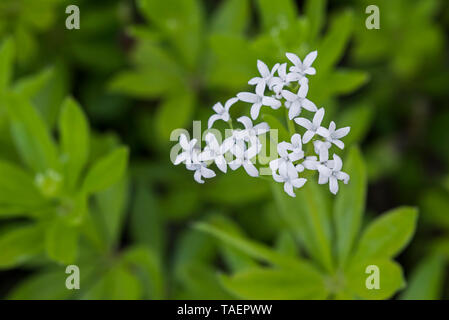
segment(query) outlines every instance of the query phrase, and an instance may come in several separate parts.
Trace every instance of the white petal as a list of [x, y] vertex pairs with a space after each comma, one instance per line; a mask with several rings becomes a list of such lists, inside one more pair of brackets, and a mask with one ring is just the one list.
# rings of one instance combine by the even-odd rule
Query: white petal
[[314, 112], [318, 111], [317, 110], [317, 108], [315, 104], [309, 100], [307, 99], [303, 99], [301, 103], [302, 103], [302, 107], [309, 111]]
[[292, 182], [293, 186], [296, 188], [300, 188], [306, 183], [307, 179], [301, 178], [297, 179], [294, 179]]
[[211, 178], [216, 176], [215, 172], [212, 170], [204, 166], [202, 167], [201, 168], [201, 172], [202, 176], [204, 176], [206, 178]]
[[308, 89], [308, 84], [302, 84], [299, 89], [297, 95], [298, 96], [302, 98], [305, 98], [307, 95], [308, 91], [309, 87]]
[[304, 71], [305, 74], [311, 75], [315, 75], [316, 73], [316, 69], [312, 67], [310, 67], [305, 70]]
[[281, 102], [274, 98], [270, 97], [263, 97], [262, 102], [263, 105], [272, 107], [273, 109], [277, 109], [281, 106]]
[[229, 112], [231, 106], [237, 102], [238, 100], [238, 98], [234, 97], [226, 101], [225, 106], [226, 107], [224, 107], [227, 112]]
[[286, 53], [286, 57], [296, 66], [297, 65], [302, 65], [301, 61], [298, 56], [292, 53]]
[[276, 171], [279, 167], [279, 163], [281, 159], [277, 158], [279, 159], [275, 159], [269, 162], [269, 166], [272, 171]]
[[236, 159], [236, 160], [231, 161], [228, 165], [229, 165], [230, 168], [234, 171], [239, 168], [242, 164], [241, 161], [240, 161]]
[[245, 161], [243, 164], [243, 166], [245, 170], [250, 176], [255, 177], [259, 176], [259, 173], [257, 169], [254, 165], [254, 164], [249, 161]]
[[281, 157], [285, 157], [289, 154], [288, 153], [287, 151], [292, 149], [291, 144], [284, 141], [282, 142], [281, 142], [277, 145], [277, 149], [278, 153]]
[[290, 102], [298, 100], [298, 96], [295, 94], [287, 90], [282, 90], [281, 95], [282, 93], [282, 96], [288, 101], [292, 101]]
[[187, 153], [185, 152], [183, 152], [179, 154], [176, 158], [174, 162], [174, 165], [178, 165], [182, 162], [186, 160], [186, 157]]
[[321, 173], [319, 173], [318, 185], [319, 184], [324, 184], [328, 183], [329, 179], [329, 176]]
[[200, 170], [196, 170], [194, 174], [194, 180], [198, 182], [199, 183], [203, 184], [205, 182], [202, 179], [201, 170], [199, 169]]
[[293, 191], [293, 186], [290, 182], [286, 182], [284, 185], [284, 191], [289, 195], [292, 197], [296, 197], [295, 193]]
[[331, 121], [329, 127], [329, 132], [331, 133], [335, 132], [336, 126], [335, 122], [333, 121]]
[[256, 86], [256, 90], [255, 88], [256, 95], [260, 96], [258, 97], [263, 97], [264, 95], [266, 85], [265, 81], [263, 81], [259, 82]]
[[[310, 159], [305, 159], [302, 164], [306, 169], [311, 170], [317, 170], [318, 162], [316, 160]], [[313, 157], [309, 157], [307, 158], [311, 158]]]
[[253, 127], [253, 128], [256, 132], [257, 135], [260, 135], [265, 133], [269, 131], [270, 130], [270, 126], [265, 122], [262, 122]]
[[248, 82], [249, 85], [256, 85], [261, 81], [262, 81], [264, 80], [260, 77], [255, 77], [251, 79]]
[[334, 160], [333, 171], [337, 171], [337, 172], [341, 170], [342, 168], [342, 161], [340, 157], [338, 155], [334, 154], [333, 157]]
[[313, 124], [317, 127], [321, 126], [321, 123], [323, 119], [325, 112], [324, 108], [320, 108], [315, 114], [313, 118]]
[[276, 174], [276, 172], [272, 172], [272, 175], [273, 179], [277, 182], [281, 182], [279, 183], [285, 182], [285, 178], [280, 175]]
[[250, 103], [254, 103], [259, 100], [259, 98], [256, 94], [247, 92], [240, 92], [242, 93], [238, 93], [237, 96], [239, 100]]
[[301, 113], [301, 106], [299, 101], [294, 101], [290, 106], [288, 114], [289, 119], [291, 120], [296, 117]]
[[334, 144], [339, 148], [342, 149], [344, 149], [344, 144], [343, 142], [339, 140], [333, 139], [332, 142]]
[[316, 132], [319, 135], [325, 138], [329, 138], [330, 135], [329, 130], [323, 127], [319, 127]]
[[304, 133], [303, 138], [303, 143], [305, 144], [309, 142], [314, 136], [315, 134], [316, 133], [310, 130], [308, 130]]
[[237, 121], [243, 124], [245, 128], [246, 129], [248, 130], [253, 128], [253, 126], [252, 122], [250, 118], [246, 116], [242, 116], [237, 119]]
[[254, 104], [253, 104], [250, 111], [251, 117], [254, 121], [255, 120], [258, 118], [260, 111], [261, 106], [262, 108], [262, 103], [256, 103]]
[[337, 179], [335, 177], [331, 176], [329, 179], [329, 188], [330, 190], [334, 195], [337, 194], [339, 188]]
[[287, 67], [287, 63], [282, 63], [284, 64], [281, 64], [277, 71], [278, 71], [279, 76], [283, 79], [286, 79], [287, 74], [286, 71]]
[[302, 142], [301, 135], [296, 133], [297, 134], [295, 134], [291, 137], [291, 141], [293, 145], [298, 146], [299, 146], [300, 149], [302, 149]]
[[268, 77], [271, 75], [269, 70], [267, 66], [263, 61], [259, 60], [257, 60], [257, 67], [259, 71], [263, 78]]
[[316, 58], [317, 56], [317, 52], [316, 50], [314, 51], [309, 53], [305, 58], [303, 64], [306, 68], [310, 67]]
[[341, 128], [335, 131], [333, 135], [333, 138], [339, 139], [347, 135], [350, 131], [350, 127], [343, 127], [345, 128]]
[[342, 180], [346, 185], [348, 183], [350, 178], [348, 174], [344, 172], [339, 172], [335, 174], [338, 180]]
[[215, 159], [215, 163], [218, 169], [223, 172], [226, 173], [227, 171], [227, 164], [225, 158], [223, 156], [219, 156]]
[[223, 112], [224, 112], [224, 109], [223, 105], [219, 102], [215, 104], [212, 108], [215, 112], [219, 114]]
[[181, 134], [179, 138], [179, 142], [182, 148], [182, 149], [187, 150], [189, 149], [189, 142], [185, 134]]
[[[302, 118], [295, 118], [294, 121], [299, 125], [303, 127], [308, 130], [311, 130], [312, 128], [312, 122], [310, 120], [300, 117]], [[303, 142], [306, 143], [309, 141], [305, 142], [303, 138]]]

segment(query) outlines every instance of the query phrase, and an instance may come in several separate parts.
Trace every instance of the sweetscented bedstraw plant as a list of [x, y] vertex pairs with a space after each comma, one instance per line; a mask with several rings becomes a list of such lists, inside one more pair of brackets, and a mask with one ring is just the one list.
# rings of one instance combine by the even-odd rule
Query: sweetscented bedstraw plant
[[[264, 62], [258, 60], [257, 65], [260, 75], [249, 80], [248, 84], [255, 86], [255, 92], [242, 92], [227, 101], [224, 106], [219, 102], [212, 107], [215, 112], [209, 119], [207, 129], [211, 129], [216, 121], [233, 122], [228, 111], [238, 100], [251, 104], [250, 113], [252, 120], [244, 115], [236, 120], [245, 127], [241, 129], [234, 129], [231, 124], [231, 135], [220, 144], [215, 135], [209, 132], [205, 135], [206, 147], [202, 151], [196, 138], [190, 141], [184, 134], [180, 134], [179, 141], [182, 151], [174, 161], [175, 166], [184, 163], [188, 170], [194, 171], [194, 179], [199, 183], [204, 183], [203, 178], [212, 178], [216, 176], [215, 172], [207, 167], [213, 163], [226, 174], [228, 165], [233, 171], [241, 167], [251, 176], [258, 177], [259, 172], [253, 161], [262, 149], [262, 144], [259, 140], [259, 136], [270, 131], [269, 125], [264, 122], [253, 125], [253, 120], [257, 120], [262, 107], [269, 107], [275, 110], [285, 107], [287, 111], [287, 121], [293, 121], [305, 130], [302, 136], [291, 129], [291, 141], [283, 141], [277, 144], [277, 150], [278, 158], [269, 163], [273, 179], [277, 182], [284, 184], [284, 190], [288, 195], [295, 197], [294, 189], [301, 188], [308, 180], [300, 175], [305, 170], [318, 171], [318, 184], [329, 184], [329, 188], [333, 195], [337, 193], [339, 188], [338, 181], [343, 181], [346, 185], [350, 179], [349, 175], [342, 171], [343, 164], [341, 159], [336, 153], [329, 157], [329, 151], [332, 145], [344, 150], [344, 144], [340, 139], [349, 133], [351, 127], [337, 128], [335, 122], [331, 121], [328, 128], [321, 125], [325, 114], [324, 108], [318, 109], [316, 105], [306, 97], [309, 88], [307, 76], [317, 74], [312, 65], [317, 56], [317, 51], [313, 51], [307, 55], [303, 61], [293, 53], [286, 53], [287, 58], [293, 65], [288, 68], [287, 63], [278, 63], [270, 70]], [[307, 155], [304, 148], [305, 144], [312, 144], [314, 154]], [[314, 115], [310, 119], [303, 114], [303, 109]]]

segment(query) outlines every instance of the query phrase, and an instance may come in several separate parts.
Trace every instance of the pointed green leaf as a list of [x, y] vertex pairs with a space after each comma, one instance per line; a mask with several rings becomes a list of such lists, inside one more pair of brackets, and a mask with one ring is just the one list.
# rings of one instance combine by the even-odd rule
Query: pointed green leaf
[[95, 193], [106, 189], [119, 181], [124, 175], [126, 170], [129, 150], [125, 147], [120, 147], [98, 160], [89, 170], [83, 184], [83, 190], [88, 193]]
[[336, 229], [337, 243], [337, 253], [340, 265], [344, 265], [349, 256], [354, 245], [355, 240], [359, 233], [365, 206], [366, 191], [367, 185], [366, 169], [360, 150], [354, 147], [350, 151], [347, 159], [344, 165], [343, 171], [347, 172], [350, 176], [349, 184], [340, 189], [334, 205], [334, 212], [333, 216]]
[[275, 1], [269, 0], [257, 0], [257, 5], [259, 13], [260, 18], [262, 22], [263, 28], [265, 31], [269, 31], [273, 28], [287, 28], [292, 25], [298, 14], [296, 5], [293, 0], [279, 0]]
[[392, 258], [401, 252], [411, 239], [415, 231], [418, 213], [416, 208], [406, 207], [400, 207], [385, 213], [368, 225], [361, 238], [358, 243], [357, 251], [352, 261], [360, 261], [365, 259], [382, 258]]
[[89, 149], [89, 126], [85, 115], [80, 106], [72, 98], [67, 98], [63, 104], [59, 124], [59, 130], [61, 138], [61, 148], [65, 170], [65, 175], [66, 183], [69, 188], [74, 188], [78, 180], [78, 178], [88, 159]]
[[249, 17], [250, 9], [248, 0], [229, 0], [221, 3], [219, 7], [212, 18], [211, 33], [221, 33], [238, 34], [243, 32], [249, 23]]

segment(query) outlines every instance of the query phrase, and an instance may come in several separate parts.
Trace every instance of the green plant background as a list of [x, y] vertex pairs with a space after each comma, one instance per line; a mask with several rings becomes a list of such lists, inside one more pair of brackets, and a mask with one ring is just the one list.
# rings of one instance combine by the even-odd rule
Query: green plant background
[[[447, 53], [449, 5], [445, 0], [306, 0], [164, 0], [2, 0], [0, 6], [0, 295], [4, 299], [440, 299], [449, 297], [446, 274], [449, 251], [449, 69]], [[221, 175], [200, 186], [194, 182], [191, 172], [170, 163], [170, 133], [177, 128], [191, 129], [193, 119], [206, 123], [214, 103], [225, 100], [246, 89], [248, 79], [255, 75], [257, 58], [271, 65], [285, 59], [284, 52], [294, 52], [301, 57], [317, 48], [319, 55], [314, 65], [319, 73], [310, 79], [310, 99], [327, 110], [327, 117], [335, 119], [339, 126], [351, 125], [351, 133], [345, 139], [344, 168], [352, 177], [335, 198], [322, 186], [310, 183], [290, 199], [274, 183], [249, 177], [241, 170]], [[65, 29], [65, 7], [70, 4], [78, 4], [81, 14], [81, 30]], [[365, 266], [375, 264], [381, 270], [381, 290], [366, 290]], [[65, 269], [68, 264], [77, 264], [81, 271], [81, 290], [67, 290]], [[365, 7], [374, 4], [380, 8], [380, 30], [367, 30]], [[287, 136], [287, 127], [281, 114], [265, 110], [261, 118]], [[232, 116], [247, 115], [250, 108], [239, 102], [232, 110]]]

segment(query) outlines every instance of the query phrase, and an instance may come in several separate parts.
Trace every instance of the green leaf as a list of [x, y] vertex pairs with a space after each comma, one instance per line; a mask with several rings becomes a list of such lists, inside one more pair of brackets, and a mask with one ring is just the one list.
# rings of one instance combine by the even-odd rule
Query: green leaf
[[119, 264], [119, 265], [114, 266], [103, 275], [99, 279], [93, 286], [89, 288], [83, 298], [87, 300], [136, 300], [141, 298], [142, 292], [142, 288], [139, 279], [124, 266]]
[[13, 268], [27, 261], [34, 256], [39, 253], [44, 249], [44, 230], [42, 226], [35, 224], [26, 226], [18, 227], [3, 233], [0, 236], [0, 269]]
[[269, 0], [257, 0], [257, 5], [259, 13], [260, 18], [262, 22], [263, 28], [265, 31], [269, 31], [276, 27], [281, 28], [287, 28], [292, 25], [298, 14], [296, 6], [294, 0], [279, 0], [275, 1]]
[[445, 270], [446, 266], [446, 259], [440, 255], [435, 254], [424, 258], [414, 270], [411, 275], [406, 290], [401, 294], [400, 298], [404, 300], [437, 300], [442, 298], [442, 291], [444, 283]]
[[323, 279], [319, 273], [306, 271], [300, 272], [296, 270], [281, 269], [255, 268], [237, 273], [230, 277], [222, 275], [221, 280], [223, 286], [237, 297], [243, 299], [252, 299], [256, 300], [261, 299], [275, 300], [326, 299], [327, 293]]
[[249, 21], [250, 8], [248, 0], [229, 0], [222, 2], [212, 18], [211, 33], [220, 33], [239, 34], [245, 31], [248, 25]]
[[355, 240], [358, 236], [364, 212], [366, 195], [367, 184], [366, 169], [360, 150], [354, 147], [350, 151], [346, 161], [344, 171], [348, 173], [351, 178], [348, 185], [341, 189], [336, 198], [334, 206], [334, 221], [336, 229], [337, 243], [337, 253], [340, 265], [344, 265], [353, 249]]
[[346, 10], [346, 11], [339, 13], [332, 21], [324, 38], [318, 48], [318, 56], [316, 66], [317, 70], [320, 70], [320, 73], [324, 73], [337, 63], [343, 55], [351, 34], [353, 26], [353, 15], [352, 11]]
[[54, 68], [47, 68], [40, 72], [24, 78], [22, 78], [14, 84], [13, 89], [18, 95], [25, 97], [29, 99], [33, 98], [49, 81], [54, 74]]
[[368, 74], [366, 72], [355, 70], [345, 70], [340, 68], [327, 76], [328, 83], [332, 84], [329, 88], [332, 94], [348, 94], [358, 89], [366, 83], [368, 82], [369, 78]]
[[173, 130], [187, 126], [193, 115], [195, 107], [195, 98], [191, 92], [185, 92], [167, 98], [158, 108], [155, 118], [156, 131], [159, 139], [165, 143], [169, 141], [171, 134]]
[[182, 57], [185, 64], [188, 68], [194, 67], [200, 54], [202, 39], [203, 14], [201, 4], [199, 0], [169, 0], [162, 2], [159, 0], [139, 0], [138, 4], [141, 12], [148, 20], [159, 28], [169, 39], [177, 50], [178, 55]]
[[78, 252], [78, 232], [76, 227], [67, 225], [65, 222], [60, 219], [55, 219], [46, 231], [45, 240], [46, 250], [49, 257], [54, 260], [62, 264], [66, 264], [67, 265], [72, 264], [76, 260]]
[[35, 186], [33, 177], [31, 175], [15, 165], [0, 160], [0, 176], [2, 177], [0, 180], [0, 204], [5, 205], [16, 206], [23, 209], [29, 209], [36, 208], [44, 204], [45, 200]]
[[98, 208], [98, 212], [101, 216], [102, 225], [103, 225], [107, 242], [110, 248], [114, 248], [119, 240], [123, 227], [126, 210], [126, 206], [128, 198], [128, 183], [127, 179], [123, 178], [116, 183], [115, 183], [110, 187], [105, 190], [98, 192], [95, 196], [96, 203]]
[[331, 231], [330, 211], [328, 207], [328, 202], [318, 185], [313, 182], [309, 181], [305, 186], [296, 192], [296, 197], [292, 198], [285, 193], [281, 185], [273, 183], [272, 188], [273, 194], [280, 212], [287, 224], [295, 234], [301, 241], [308, 253], [328, 271], [332, 270], [333, 264], [331, 250]]
[[67, 276], [63, 270], [59, 270], [57, 271], [47, 271], [36, 273], [28, 277], [13, 288], [12, 293], [11, 291], [6, 299], [17, 300], [62, 300], [69, 299], [75, 292], [66, 288], [65, 283]]
[[61, 138], [60, 142], [64, 160], [65, 174], [66, 183], [69, 188], [74, 188], [78, 180], [80, 174], [87, 162], [89, 151], [89, 126], [86, 118], [80, 106], [72, 98], [67, 98], [63, 104], [59, 124], [59, 130]]
[[228, 245], [236, 248], [250, 256], [258, 260], [282, 267], [294, 269], [294, 268], [303, 269], [303, 268], [310, 269], [315, 269], [306, 263], [298, 259], [283, 255], [266, 247], [266, 246], [245, 238], [241, 235], [227, 231], [223, 226], [204, 223], [197, 223], [195, 227], [197, 229], [209, 233], [222, 241]]
[[415, 230], [418, 214], [417, 209], [409, 207], [400, 207], [385, 213], [380, 217], [373, 221], [365, 230], [359, 242], [357, 250], [355, 255], [352, 261], [359, 261], [368, 259], [383, 258], [392, 258], [402, 251], [411, 239]]
[[143, 280], [141, 283], [146, 283], [145, 289], [147, 289], [146, 296], [149, 299], [164, 299], [164, 275], [163, 275], [161, 262], [153, 251], [147, 247], [141, 246], [143, 247], [133, 247], [129, 249], [124, 253], [123, 260], [125, 263], [129, 264], [134, 268], [138, 269]]
[[8, 88], [9, 85], [12, 78], [13, 72], [14, 62], [15, 48], [13, 40], [11, 38], [7, 38], [4, 40], [0, 49], [0, 93]]
[[[361, 299], [376, 300], [387, 299], [391, 297], [399, 290], [405, 286], [405, 282], [402, 271], [401, 266], [395, 262], [387, 259], [373, 259], [371, 260], [367, 260], [366, 263], [361, 263], [353, 266], [346, 275], [347, 287]], [[371, 271], [371, 273], [366, 273], [367, 269], [366, 268], [370, 265], [377, 266], [379, 271], [379, 289], [367, 289], [367, 278], [375, 274]]]
[[109, 89], [113, 91], [123, 93], [140, 98], [152, 98], [161, 96], [170, 92], [176, 92], [179, 88], [184, 86], [184, 76], [176, 62], [175, 58], [171, 57], [168, 52], [161, 47], [147, 41], [140, 42], [133, 54], [132, 59], [138, 67], [136, 70], [128, 71], [124, 71], [115, 76], [109, 84]]
[[164, 246], [164, 233], [163, 214], [159, 207], [158, 200], [155, 194], [144, 185], [138, 185], [135, 194], [130, 220], [130, 230], [132, 239], [139, 244], [144, 244], [150, 247], [156, 253], [161, 254]]
[[57, 171], [60, 166], [56, 144], [52, 138], [45, 123], [35, 108], [25, 99], [16, 95], [10, 95], [7, 103], [9, 113], [11, 117], [11, 126], [13, 139], [21, 157], [26, 164], [36, 172], [46, 172], [48, 168]]
[[278, 141], [289, 141], [290, 139], [290, 135], [285, 127], [285, 125], [276, 117], [272, 115], [268, 114], [264, 114], [263, 113], [262, 118], [265, 122], [267, 122], [271, 129], [272, 128], [276, 128], [278, 132]]
[[327, 0], [307, 0], [305, 4], [305, 16], [307, 17], [309, 24], [309, 34], [308, 32], [309, 41], [313, 43], [320, 33], [322, 29], [325, 22], [326, 10], [326, 6]]
[[111, 152], [97, 161], [90, 169], [84, 181], [83, 190], [88, 193], [95, 193], [106, 189], [119, 181], [124, 176], [127, 166], [129, 150], [125, 147], [120, 147]]

